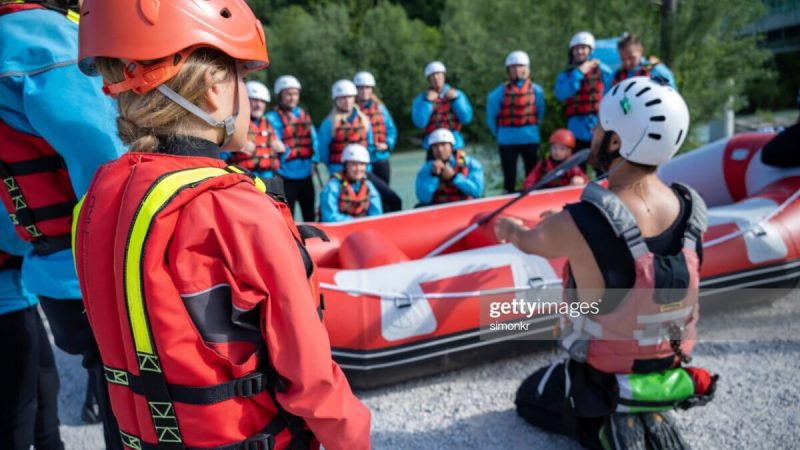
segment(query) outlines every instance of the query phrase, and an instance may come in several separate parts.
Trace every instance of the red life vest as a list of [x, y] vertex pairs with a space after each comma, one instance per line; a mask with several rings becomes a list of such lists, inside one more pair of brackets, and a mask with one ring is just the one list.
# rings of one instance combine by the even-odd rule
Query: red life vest
[[338, 201], [338, 208], [341, 213], [354, 217], [361, 217], [366, 216], [370, 205], [370, 190], [366, 179], [362, 181], [358, 192], [355, 192], [352, 185], [342, 173], [335, 173], [334, 176], [341, 184]]
[[374, 143], [379, 144], [386, 143], [387, 139], [387, 134], [385, 120], [379, 104], [373, 100], [369, 102], [369, 106], [364, 106], [364, 102], [358, 102], [363, 113], [370, 119], [371, 127], [373, 134]]
[[[453, 184], [452, 179], [445, 181], [440, 179], [439, 184], [433, 195], [432, 202], [434, 204], [439, 204], [471, 199], [474, 198], [473, 197], [464, 193]], [[455, 174], [463, 174], [465, 177], [469, 175], [469, 169], [466, 163], [466, 156], [464, 152], [456, 149], [455, 154], [456, 163], [455, 170]]]
[[367, 135], [367, 127], [363, 122], [360, 114], [356, 114], [353, 121], [349, 122], [346, 117], [341, 119], [338, 125], [332, 123], [336, 128], [332, 139], [329, 145], [329, 163], [340, 164], [342, 159], [342, 154], [345, 147], [351, 144], [359, 144], [368, 148]]
[[[536, 165], [525, 180], [522, 188], [528, 188], [534, 185], [545, 175], [553, 171], [557, 165], [552, 159], [549, 156], [543, 160], [538, 161]], [[559, 178], [545, 185], [544, 187], [557, 187], [570, 185], [572, 178], [577, 176], [583, 178], [584, 182], [588, 182], [588, 179], [582, 169], [578, 166], [577, 166], [568, 170]]]
[[0, 5], [0, 16], [16, 12], [29, 10], [34, 9], [46, 9], [42, 6], [34, 3], [11, 3]]
[[287, 149], [286, 161], [294, 159], [310, 159], [313, 155], [312, 130], [313, 124], [310, 116], [304, 110], [300, 109], [300, 116], [296, 117], [290, 111], [286, 111], [279, 107], [275, 107], [283, 125], [282, 140]]
[[254, 121], [250, 121], [248, 133], [248, 139], [255, 143], [255, 150], [252, 155], [248, 155], [242, 152], [232, 152], [227, 163], [239, 166], [250, 171], [269, 171], [276, 172], [280, 167], [280, 162], [279, 155], [273, 155], [271, 149], [271, 145], [275, 138], [273, 128], [267, 119], [262, 118], [257, 126]]
[[[101, 352], [112, 406], [127, 448], [224, 449], [272, 448], [273, 439], [282, 448], [288, 443], [310, 438], [304, 421], [286, 412], [275, 399], [276, 392], [284, 390], [281, 378], [270, 366], [258, 325], [239, 326], [233, 301], [229, 270], [210, 266], [207, 274], [199, 274], [191, 295], [175, 282], [166, 261], [169, 244], [177, 226], [179, 211], [202, 193], [227, 189], [245, 183], [264, 191], [264, 182], [220, 161], [209, 163], [209, 158], [174, 157], [158, 154], [130, 153], [100, 168], [76, 216], [74, 250], [77, 272], [84, 296], [84, 304]], [[287, 206], [264, 195], [282, 213], [286, 226], [294, 238], [305, 265], [311, 291], [319, 303], [317, 271], [304, 245], [302, 230], [294, 225]], [[227, 320], [211, 321], [209, 314], [220, 319], [227, 315]]]
[[537, 120], [536, 99], [533, 84], [530, 79], [526, 79], [522, 86], [517, 87], [516, 82], [506, 82], [504, 89], [501, 107], [497, 119], [497, 125], [501, 127], [518, 127], [537, 124]]
[[[596, 369], [608, 373], [632, 373], [654, 361], [667, 362], [673, 367], [688, 361], [696, 336], [696, 325], [699, 315], [699, 260], [696, 250], [697, 243], [707, 226], [707, 214], [705, 204], [699, 195], [689, 187], [678, 184], [673, 185], [679, 193], [691, 201], [691, 213], [683, 239], [683, 249], [679, 254], [667, 256], [656, 255], [649, 250], [633, 215], [613, 192], [592, 183], [585, 188], [581, 200], [589, 203], [601, 210], [618, 236], [624, 239], [634, 260], [636, 275], [635, 283], [620, 304], [610, 314], [584, 315], [578, 318], [562, 317], [562, 335], [561, 344], [570, 354], [572, 358], [589, 364]], [[569, 274], [564, 277], [566, 287], [575, 286]], [[564, 273], [570, 273], [568, 265]]]
[[428, 134], [432, 133], [435, 129], [445, 128], [454, 131], [461, 131], [462, 125], [452, 108], [451, 100], [437, 96], [436, 100], [434, 101], [433, 110], [425, 129], [425, 133]]
[[596, 114], [599, 110], [599, 104], [602, 99], [605, 88], [602, 78], [602, 73], [599, 67], [595, 67], [592, 71], [584, 75], [578, 91], [574, 96], [567, 99], [565, 103], [565, 113], [568, 118], [578, 115], [583, 115]]
[[0, 199], [9, 213], [18, 235], [24, 240], [33, 243], [36, 253], [44, 255], [69, 248], [69, 240], [72, 218], [72, 210], [77, 200], [63, 159], [43, 138], [18, 131], [0, 121], [0, 177], [3, 182], [0, 186]]
[[661, 62], [656, 58], [651, 56], [645, 64], [640, 64], [639, 69], [636, 70], [633, 75], [629, 76], [626, 71], [622, 68], [618, 69], [614, 76], [613, 80], [613, 84], [615, 85], [622, 81], [628, 78], [638, 76], [644, 76], [649, 77], [651, 73], [653, 68]]

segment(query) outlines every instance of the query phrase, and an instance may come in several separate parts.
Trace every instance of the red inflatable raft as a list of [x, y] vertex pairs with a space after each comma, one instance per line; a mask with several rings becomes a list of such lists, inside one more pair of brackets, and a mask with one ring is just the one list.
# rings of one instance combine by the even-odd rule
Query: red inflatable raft
[[[370, 387], [443, 371], [538, 347], [532, 341], [512, 338], [552, 332], [555, 316], [533, 317], [527, 330], [493, 337], [491, 330], [481, 328], [481, 312], [486, 300], [519, 298], [542, 289], [560, 290], [560, 276], [565, 260], [550, 260], [522, 253], [512, 246], [499, 244], [493, 236], [491, 223], [475, 230], [440, 256], [425, 258], [428, 253], [482, 216], [511, 199], [510, 195], [419, 209], [343, 223], [318, 225], [330, 236], [330, 242], [310, 241], [308, 246], [319, 268], [326, 308], [325, 319], [335, 357], [355, 387]], [[738, 300], [730, 291], [757, 287], [773, 299], [797, 285], [800, 275], [800, 169], [777, 169], [762, 165], [758, 152], [773, 135], [750, 133], [718, 141], [674, 159], [659, 171], [665, 182], [682, 181], [698, 190], [709, 206], [709, 228], [704, 237], [704, 261], [701, 286], [704, 305], [730, 304]], [[535, 225], [544, 211], [561, 209], [565, 204], [578, 201], [582, 188], [568, 187], [534, 192], [504, 212]]]

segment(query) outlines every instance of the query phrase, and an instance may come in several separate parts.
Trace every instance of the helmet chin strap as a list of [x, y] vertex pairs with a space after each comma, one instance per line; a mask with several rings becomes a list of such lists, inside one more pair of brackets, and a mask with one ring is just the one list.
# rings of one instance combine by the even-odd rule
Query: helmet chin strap
[[225, 147], [232, 139], [235, 132], [235, 127], [239, 112], [239, 93], [238, 89], [239, 81], [239, 76], [238, 65], [235, 65], [234, 104], [232, 114], [220, 122], [198, 106], [192, 103], [164, 84], [159, 85], [156, 89], [169, 99], [214, 128], [222, 128], [226, 134], [220, 147]]

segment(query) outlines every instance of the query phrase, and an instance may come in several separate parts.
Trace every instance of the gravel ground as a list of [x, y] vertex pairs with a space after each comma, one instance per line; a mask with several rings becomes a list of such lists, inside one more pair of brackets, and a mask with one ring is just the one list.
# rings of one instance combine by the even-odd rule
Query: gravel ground
[[[800, 367], [800, 295], [792, 295], [772, 304], [703, 316], [701, 320], [701, 341], [696, 349], [694, 364], [714, 370], [722, 376], [716, 399], [705, 407], [677, 414], [686, 438], [697, 449], [768, 449], [797, 448], [800, 437], [800, 387], [797, 376]], [[379, 389], [356, 392], [373, 412], [373, 444], [376, 449], [453, 449], [476, 448], [537, 449], [580, 449], [569, 439], [545, 433], [526, 424], [514, 411], [513, 400], [516, 389], [522, 380], [537, 368], [561, 356], [554, 350], [544, 350], [524, 356]], [[57, 351], [57, 358], [61, 373], [60, 415], [62, 436], [68, 449], [102, 449], [102, 434], [99, 425], [87, 426], [80, 421], [79, 412], [86, 380], [78, 359]]]

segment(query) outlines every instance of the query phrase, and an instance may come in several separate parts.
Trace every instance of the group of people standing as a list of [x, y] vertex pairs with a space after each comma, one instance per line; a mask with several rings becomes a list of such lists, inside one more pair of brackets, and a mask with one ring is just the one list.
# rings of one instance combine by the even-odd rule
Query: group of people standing
[[[389, 186], [391, 170], [389, 158], [397, 142], [397, 130], [391, 113], [375, 93], [376, 79], [371, 73], [362, 70], [351, 80], [339, 80], [332, 87], [333, 108], [316, 131], [309, 114], [298, 105], [301, 89], [300, 81], [290, 74], [277, 78], [274, 89], [278, 104], [269, 112], [270, 94], [266, 86], [256, 80], [247, 83], [251, 106], [250, 142], [244, 152], [227, 154], [228, 161], [253, 171], [262, 178], [281, 177], [290, 208], [299, 203], [303, 220], [340, 221], [402, 209], [401, 200]], [[556, 166], [570, 157], [573, 151], [589, 147], [601, 100], [613, 85], [632, 76], [647, 76], [658, 78], [675, 87], [674, 77], [668, 68], [655, 57], [645, 58], [641, 41], [636, 35], [626, 35], [617, 43], [622, 67], [615, 72], [592, 55], [595, 45], [594, 35], [584, 31], [574, 35], [570, 41], [568, 67], [558, 75], [555, 85], [555, 97], [564, 104], [567, 126], [552, 133], [548, 140], [550, 147], [544, 159], [539, 160], [540, 126], [546, 111], [544, 89], [530, 78], [530, 56], [521, 50], [507, 54], [505, 64], [508, 80], [491, 91], [487, 98], [486, 123], [497, 142], [504, 177], [503, 188], [507, 194], [517, 190], [517, 164], [521, 158], [527, 175], [522, 186], [528, 189]], [[480, 161], [466, 154], [462, 128], [473, 121], [473, 108], [467, 95], [447, 82], [447, 68], [441, 61], [433, 61], [423, 69], [429, 88], [413, 100], [411, 118], [415, 126], [424, 131], [422, 144], [428, 155], [415, 180], [418, 206], [443, 203], [479, 197], [483, 194], [485, 181]], [[319, 211], [314, 211], [315, 195], [312, 177], [319, 162], [327, 166], [330, 176], [321, 193]], [[586, 184], [585, 164], [549, 183], [546, 187]], [[366, 170], [347, 169], [351, 165], [366, 164]], [[437, 146], [448, 150], [436, 151]]]

